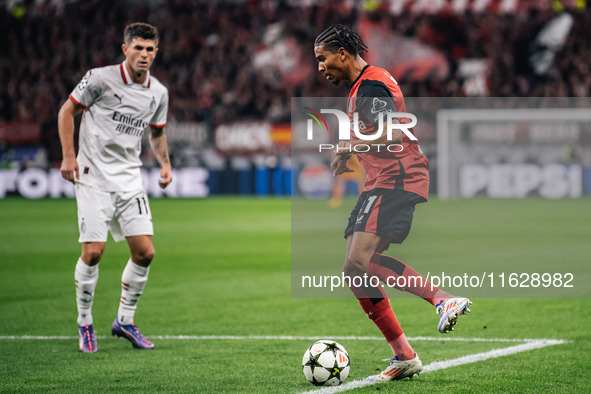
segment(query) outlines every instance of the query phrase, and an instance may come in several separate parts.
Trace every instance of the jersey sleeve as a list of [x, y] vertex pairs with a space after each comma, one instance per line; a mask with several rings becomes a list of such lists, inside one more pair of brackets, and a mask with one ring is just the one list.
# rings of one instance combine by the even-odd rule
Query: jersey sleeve
[[169, 99], [167, 90], [165, 90], [163, 94], [155, 112], [150, 122], [150, 126], [156, 128], [162, 128], [166, 126], [167, 121], [168, 103]]
[[98, 69], [93, 69], [88, 71], [71, 93], [70, 92], [69, 98], [77, 105], [85, 109], [94, 103], [104, 90], [104, 85]]
[[380, 114], [385, 122], [388, 113], [395, 113], [397, 112], [393, 96], [391, 92], [383, 82], [372, 80], [364, 80], [359, 87], [356, 100], [356, 107], [358, 112], [367, 120], [376, 126], [378, 125]]

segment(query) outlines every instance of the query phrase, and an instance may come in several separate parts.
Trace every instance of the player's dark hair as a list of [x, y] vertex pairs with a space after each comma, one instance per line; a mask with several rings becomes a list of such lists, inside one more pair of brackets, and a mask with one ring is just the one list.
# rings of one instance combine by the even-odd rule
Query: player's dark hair
[[360, 35], [346, 26], [339, 24], [335, 24], [324, 31], [315, 39], [315, 46], [323, 46], [325, 50], [335, 53], [339, 48], [343, 47], [346, 51], [355, 56], [368, 51], [368, 47], [363, 41]]
[[127, 44], [135, 38], [139, 38], [147, 40], [154, 40], [157, 48], [158, 44], [159, 36], [157, 28], [147, 23], [136, 22], [130, 24], [126, 26], [124, 33], [124, 42]]

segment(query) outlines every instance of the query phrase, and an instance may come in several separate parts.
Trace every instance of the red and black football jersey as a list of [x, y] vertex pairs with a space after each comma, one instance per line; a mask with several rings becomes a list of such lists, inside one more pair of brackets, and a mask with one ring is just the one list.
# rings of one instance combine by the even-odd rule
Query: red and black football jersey
[[[403, 149], [399, 152], [389, 152], [384, 146], [377, 152], [357, 153], [359, 160], [366, 172], [364, 191], [368, 191], [378, 188], [395, 189], [408, 191], [427, 199], [429, 187], [429, 164], [417, 141], [412, 140], [403, 133], [402, 145], [393, 151]], [[367, 65], [352, 85], [348, 101], [347, 112], [352, 126], [354, 121], [354, 113], [358, 112], [358, 126], [361, 134], [375, 134], [379, 126], [379, 115], [384, 118], [384, 134], [386, 130], [386, 121], [388, 112], [407, 112], [402, 93], [398, 84], [392, 76], [384, 69]], [[351, 138], [356, 139], [352, 129]], [[414, 134], [415, 130], [408, 128]], [[373, 141], [366, 141], [368, 145]]]

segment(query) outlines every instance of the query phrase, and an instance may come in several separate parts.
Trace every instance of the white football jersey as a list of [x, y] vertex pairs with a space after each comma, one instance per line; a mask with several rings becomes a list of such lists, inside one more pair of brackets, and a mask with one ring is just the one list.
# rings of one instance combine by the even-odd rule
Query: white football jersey
[[165, 127], [168, 108], [168, 90], [154, 77], [149, 74], [143, 84], [133, 83], [124, 62], [118, 65], [90, 69], [69, 96], [74, 103], [84, 109], [80, 127], [79, 150], [77, 158], [80, 172], [79, 182], [106, 191], [129, 191], [143, 188], [140, 167], [141, 140], [149, 125], [158, 128]]

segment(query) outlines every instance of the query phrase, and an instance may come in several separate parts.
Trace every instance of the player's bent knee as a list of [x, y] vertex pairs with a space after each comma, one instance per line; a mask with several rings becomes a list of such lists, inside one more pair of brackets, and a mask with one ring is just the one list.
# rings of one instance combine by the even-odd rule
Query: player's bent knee
[[151, 262], [153, 259], [155, 255], [155, 251], [153, 247], [149, 247], [142, 250], [136, 251], [132, 254], [132, 260], [137, 264], [143, 266], [148, 266]]
[[362, 275], [367, 272], [368, 266], [363, 260], [362, 258], [353, 255], [344, 262], [343, 268], [343, 273], [347, 276], [352, 277]]
[[88, 265], [92, 266], [98, 264], [102, 257], [104, 249], [101, 245], [93, 245], [84, 245], [81, 257], [84, 262]]
[[151, 262], [155, 256], [155, 251], [152, 247], [146, 254], [145, 252], [144, 258], [146, 261], [150, 261]]

